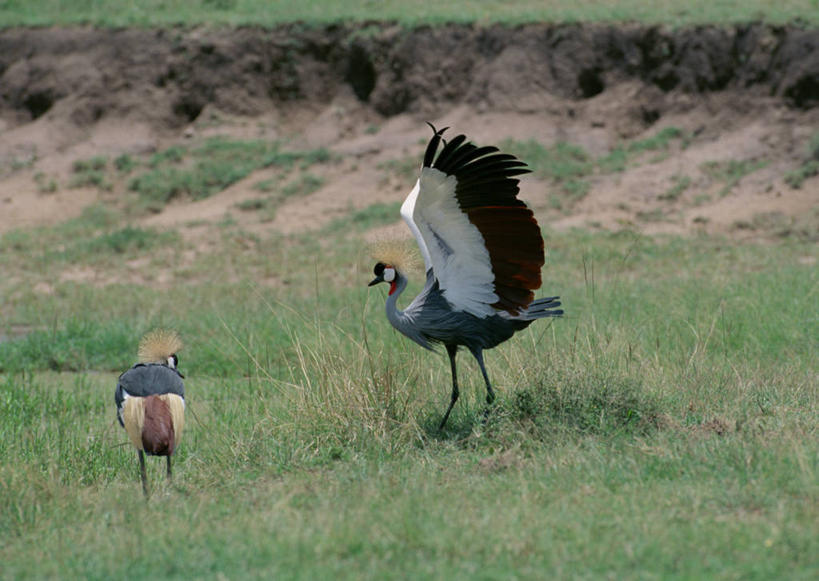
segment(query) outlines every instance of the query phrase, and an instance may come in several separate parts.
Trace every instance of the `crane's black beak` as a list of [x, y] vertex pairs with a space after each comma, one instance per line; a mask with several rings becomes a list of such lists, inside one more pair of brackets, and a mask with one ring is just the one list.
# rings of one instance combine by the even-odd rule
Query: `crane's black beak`
[[383, 275], [378, 275], [367, 285], [369, 286], [373, 286], [379, 283], [384, 282]]

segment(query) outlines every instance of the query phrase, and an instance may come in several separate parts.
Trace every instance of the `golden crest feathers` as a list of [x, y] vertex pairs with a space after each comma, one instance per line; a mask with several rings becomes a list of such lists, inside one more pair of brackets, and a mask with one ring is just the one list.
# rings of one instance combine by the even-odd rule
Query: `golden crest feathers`
[[376, 240], [370, 244], [370, 255], [377, 261], [392, 266], [405, 273], [422, 270], [422, 262], [418, 251], [413, 239], [408, 238], [404, 239], [396, 239], [392, 238]]
[[146, 334], [140, 342], [138, 350], [138, 358], [140, 363], [165, 363], [170, 356], [178, 352], [183, 346], [182, 342], [177, 332], [172, 330], [157, 329]]

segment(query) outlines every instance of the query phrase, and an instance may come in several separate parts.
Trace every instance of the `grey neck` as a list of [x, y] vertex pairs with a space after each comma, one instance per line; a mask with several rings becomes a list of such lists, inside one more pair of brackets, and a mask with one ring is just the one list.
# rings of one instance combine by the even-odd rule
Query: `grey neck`
[[407, 284], [407, 279], [397, 271], [395, 280], [396, 286], [395, 291], [386, 298], [386, 315], [391, 324], [398, 330], [406, 335], [406, 322], [403, 311], [399, 310], [397, 306], [397, 302], [398, 298], [406, 288]]

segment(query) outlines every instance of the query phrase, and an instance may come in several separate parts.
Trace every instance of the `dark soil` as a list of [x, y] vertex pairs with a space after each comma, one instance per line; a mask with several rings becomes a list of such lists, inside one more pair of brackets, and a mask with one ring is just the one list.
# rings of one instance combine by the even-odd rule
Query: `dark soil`
[[656, 122], [674, 103], [673, 95], [736, 92], [744, 101], [774, 96], [793, 108], [806, 109], [819, 105], [819, 30], [753, 25], [731, 28], [703, 27], [675, 30], [660, 27], [538, 24], [515, 27], [442, 26], [407, 29], [396, 26], [334, 26], [310, 29], [292, 25], [272, 30], [143, 29], [101, 30], [88, 28], [7, 30], [0, 32], [0, 115], [14, 126], [51, 113], [59, 104], [74, 123], [88, 124], [107, 116], [123, 116], [171, 127], [189, 124], [210, 104], [225, 112], [253, 116], [288, 103], [319, 105], [330, 102], [341, 89], [352, 90], [359, 100], [386, 117], [405, 112], [434, 115], [461, 102], [494, 110], [529, 111], [554, 104], [554, 99], [577, 101], [592, 98], [627, 80], [641, 83], [648, 97], [637, 112], [644, 125]]

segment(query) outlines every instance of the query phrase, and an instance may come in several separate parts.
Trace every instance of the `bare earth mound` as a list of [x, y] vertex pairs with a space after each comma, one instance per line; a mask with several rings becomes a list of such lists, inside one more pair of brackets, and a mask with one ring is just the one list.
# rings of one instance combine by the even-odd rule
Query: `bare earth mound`
[[[83, 28], [7, 30], [0, 32], [0, 230], [54, 223], [79, 214], [84, 206], [102, 201], [114, 204], [127, 193], [127, 181], [70, 186], [74, 162], [100, 156], [144, 156], [178, 143], [194, 143], [212, 134], [244, 139], [281, 140], [294, 149], [326, 147], [340, 160], [318, 170], [323, 184], [307, 196], [282, 203], [271, 220], [235, 208], [259, 195], [252, 185], [272, 176], [275, 170], [261, 169], [205, 200], [175, 199], [160, 212], [137, 219], [156, 226], [217, 222], [230, 213], [251, 230], [290, 233], [323, 226], [336, 217], [370, 205], [400, 201], [412, 184], [392, 170], [404, 160], [416, 158], [430, 133], [423, 121], [450, 126], [481, 144], [533, 140], [548, 148], [564, 142], [580, 148], [591, 159], [582, 194], [555, 201], [561, 187], [550, 175], [526, 178], [521, 189], [542, 222], [556, 227], [627, 228], [647, 233], [704, 231], [747, 237], [797, 234], [814, 238], [819, 230], [819, 180], [811, 170], [819, 152], [819, 31], [760, 25], [672, 30], [650, 26], [543, 25], [513, 27], [441, 26], [410, 30], [389, 26], [215, 30], [99, 30]], [[613, 154], [664, 132], [678, 136], [658, 150], [634, 150], [618, 169], [605, 169]]]

